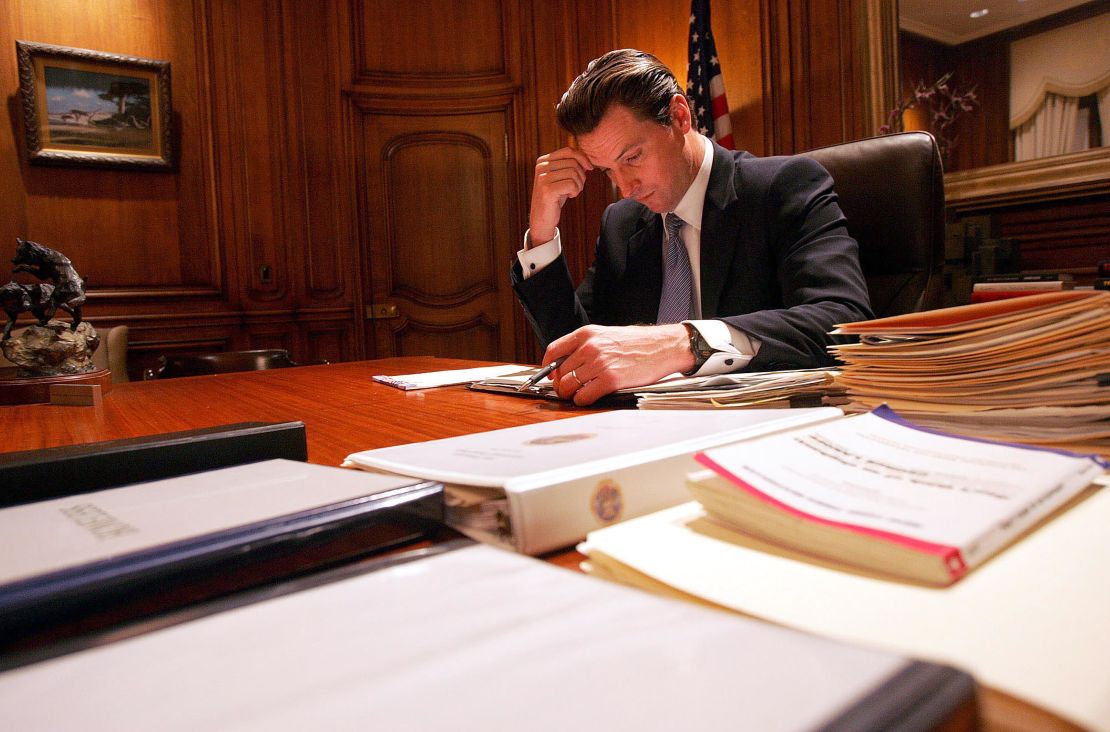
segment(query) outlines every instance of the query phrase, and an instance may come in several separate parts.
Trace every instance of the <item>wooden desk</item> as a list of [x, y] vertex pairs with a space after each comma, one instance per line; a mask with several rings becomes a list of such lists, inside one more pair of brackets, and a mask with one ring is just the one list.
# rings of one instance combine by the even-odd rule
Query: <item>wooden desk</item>
[[[42, 404], [0, 407], [7, 428], [0, 452], [23, 450], [130, 437], [239, 422], [302, 420], [306, 426], [310, 462], [335, 466], [354, 451], [465, 434], [573, 416], [594, 411], [563, 404], [473, 392], [460, 386], [407, 392], [373, 382], [373, 374], [402, 374], [485, 365], [489, 363], [426, 357], [409, 357], [255, 372], [117, 384], [98, 407], [65, 407]], [[980, 712], [988, 730], [1072, 730], [1076, 727], [1006, 694], [983, 688]], [[571, 550], [545, 556], [548, 561], [574, 569], [584, 557]]]
[[407, 392], [372, 381], [372, 376], [482, 366], [490, 363], [426, 357], [410, 357], [252, 372], [116, 384], [99, 407], [71, 407], [40, 404], [2, 407], [6, 428], [0, 452], [14, 451], [130, 437], [239, 422], [301, 420], [306, 424], [310, 462], [336, 467], [347, 454], [360, 450], [460, 435], [589, 413], [572, 405], [473, 392], [461, 386]]

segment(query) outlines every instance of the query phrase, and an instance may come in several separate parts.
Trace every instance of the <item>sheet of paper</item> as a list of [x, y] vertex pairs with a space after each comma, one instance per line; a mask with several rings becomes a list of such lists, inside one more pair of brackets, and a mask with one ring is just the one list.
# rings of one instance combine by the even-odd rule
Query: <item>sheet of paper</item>
[[1107, 620], [1110, 615], [1110, 540], [1110, 491], [1102, 489], [1008, 548], [950, 587], [935, 589], [878, 579], [815, 563], [763, 543], [730, 541], [694, 502], [592, 532], [581, 549], [588, 555], [597, 550], [664, 584], [716, 604], [797, 629], [954, 664], [971, 672], [982, 684], [1017, 696], [1093, 729], [1110, 730], [1110, 676], [1106, 671], [1110, 648]]
[[469, 383], [495, 377], [499, 377], [519, 372], [535, 372], [532, 367], [510, 364], [503, 365], [399, 375], [376, 375], [372, 377], [375, 381], [404, 390], [414, 390]]
[[744, 727], [771, 732], [818, 728], [907, 666], [902, 657], [849, 646], [616, 586], [489, 547], [470, 547], [365, 574], [0, 674], [0, 702], [6, 730], [286, 730], [319, 729], [439, 730], [663, 730]]

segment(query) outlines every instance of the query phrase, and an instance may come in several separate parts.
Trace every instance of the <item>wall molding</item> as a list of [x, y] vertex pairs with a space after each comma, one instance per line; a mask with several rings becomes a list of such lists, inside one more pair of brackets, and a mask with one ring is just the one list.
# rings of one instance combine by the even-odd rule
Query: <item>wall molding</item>
[[1030, 203], [1106, 193], [1110, 193], [1110, 147], [1048, 158], [996, 165], [945, 174], [945, 193], [947, 206], [959, 212], [1003, 207], [1021, 203]]

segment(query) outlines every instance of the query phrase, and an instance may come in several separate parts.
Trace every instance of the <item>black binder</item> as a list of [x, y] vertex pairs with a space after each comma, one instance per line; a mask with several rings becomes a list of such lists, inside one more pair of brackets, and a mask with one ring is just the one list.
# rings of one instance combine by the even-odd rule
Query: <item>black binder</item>
[[[276, 476], [302, 471], [298, 479], [312, 486], [330, 484], [341, 478], [350, 484], [341, 500], [210, 531], [200, 531], [185, 538], [154, 542], [143, 548], [109, 553], [101, 558], [77, 559], [65, 566], [0, 584], [0, 653], [35, 646], [47, 638], [71, 636], [172, 609], [433, 536], [442, 529], [443, 506], [442, 485], [431, 481], [392, 479], [356, 471], [277, 460], [233, 467], [196, 476], [197, 481], [220, 478], [231, 491], [254, 480], [261, 502]], [[119, 491], [163, 491], [171, 500], [180, 483], [150, 482], [140, 485], [6, 510], [28, 512], [41, 506], [42, 513], [15, 516], [14, 521], [43, 518], [46, 527], [62, 526], [52, 530], [84, 534], [85, 528], [73, 529], [71, 519], [57, 519], [58, 511], [76, 506], [97, 508]], [[218, 506], [223, 493], [216, 491], [201, 499]], [[150, 502], [157, 506], [163, 498], [159, 495]]]
[[307, 461], [307, 446], [304, 423], [299, 421], [277, 423], [248, 422], [140, 437], [0, 454], [0, 508], [131, 484], [275, 458]]

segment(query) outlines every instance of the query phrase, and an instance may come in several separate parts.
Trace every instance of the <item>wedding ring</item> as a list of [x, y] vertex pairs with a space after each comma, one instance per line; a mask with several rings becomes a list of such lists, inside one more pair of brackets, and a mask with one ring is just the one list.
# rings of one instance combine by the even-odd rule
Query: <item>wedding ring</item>
[[584, 384], [577, 376], [574, 369], [568, 375], [575, 380], [578, 384], [578, 389], [583, 388]]

